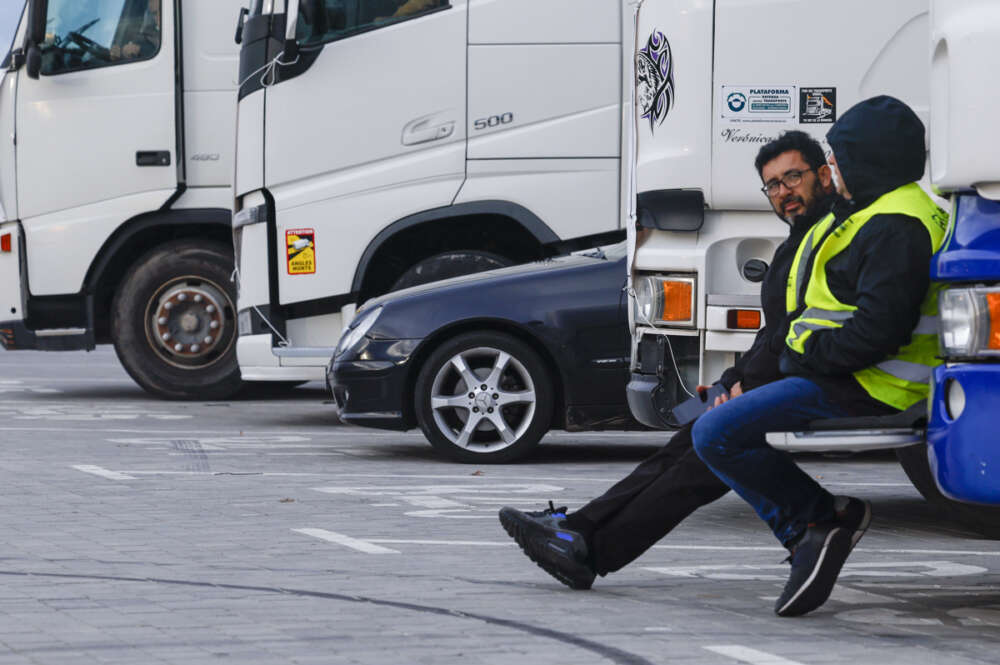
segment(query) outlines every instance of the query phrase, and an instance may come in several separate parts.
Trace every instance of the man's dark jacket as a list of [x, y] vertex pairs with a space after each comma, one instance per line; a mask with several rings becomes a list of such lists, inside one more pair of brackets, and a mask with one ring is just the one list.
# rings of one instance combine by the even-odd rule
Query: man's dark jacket
[[[830, 399], [858, 414], [896, 411], [869, 396], [851, 374], [856, 371], [877, 364], [908, 344], [920, 316], [920, 306], [928, 288], [932, 250], [930, 236], [919, 219], [901, 214], [878, 214], [869, 219], [846, 248], [826, 264], [827, 282], [838, 301], [858, 307], [843, 327], [814, 332], [806, 342], [802, 355], [782, 344], [780, 366], [783, 374], [805, 376], [819, 384]], [[838, 199], [833, 208], [835, 219], [831, 231], [855, 212], [865, 208], [886, 193], [923, 177], [925, 162], [924, 125], [909, 107], [893, 97], [880, 96], [862, 102], [849, 109], [826, 135], [832, 149], [851, 200]], [[806, 287], [803, 283], [799, 295], [800, 303]]]
[[765, 325], [758, 332], [750, 349], [739, 357], [734, 365], [723, 373], [720, 381], [729, 391], [736, 382], [740, 382], [743, 390], [753, 389], [782, 378], [779, 368], [779, 358], [788, 329], [786, 306], [786, 285], [792, 261], [802, 239], [814, 223], [826, 216], [829, 212], [833, 196], [815, 204], [812, 215], [797, 217], [792, 225], [789, 236], [776, 250], [761, 286], [761, 299]]

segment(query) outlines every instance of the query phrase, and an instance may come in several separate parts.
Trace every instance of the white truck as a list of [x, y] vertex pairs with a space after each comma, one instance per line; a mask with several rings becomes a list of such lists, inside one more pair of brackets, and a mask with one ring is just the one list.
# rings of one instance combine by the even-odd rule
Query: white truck
[[[643, 80], [639, 69], [636, 117], [629, 119], [638, 155], [634, 185], [639, 205], [630, 228], [632, 375], [627, 394], [633, 415], [650, 426], [664, 427], [664, 415], [696, 385], [712, 383], [753, 337], [739, 322], [760, 325], [757, 279], [786, 231], [771, 212], [751, 163], [760, 145], [788, 129], [804, 130], [821, 140], [839, 113], [865, 98], [886, 93], [907, 102], [929, 127], [930, 181], [953, 195], [941, 205], [952, 209], [950, 238], [931, 264], [932, 279], [953, 288], [942, 295], [942, 354], [947, 362], [936, 370], [931, 399], [897, 416], [816, 421], [805, 431], [768, 433], [768, 444], [789, 451], [837, 452], [893, 449], [914, 486], [930, 501], [946, 509], [955, 520], [994, 538], [1000, 536], [1000, 506], [992, 468], [996, 447], [987, 423], [996, 408], [996, 360], [1000, 339], [989, 336], [998, 327], [989, 307], [955, 306], [974, 298], [1000, 304], [995, 235], [1000, 216], [995, 124], [996, 35], [1000, 33], [1000, 13], [993, 0], [896, 0], [880, 3], [846, 0], [836, 3], [729, 0], [645, 0], [639, 3], [637, 62], [642, 63], [647, 34], [668, 42], [678, 65], [677, 78], [710, 82], [710, 86], [674, 89], [675, 103], [661, 124], [643, 122]], [[968, 348], [955, 348], [960, 337]]]
[[0, 340], [7, 349], [85, 350], [111, 341], [128, 373], [147, 391], [168, 398], [219, 398], [231, 394], [241, 383], [235, 357], [236, 315], [232, 252], [231, 219], [237, 49], [232, 31], [244, 0], [28, 0], [0, 76], [0, 277]]
[[[631, 249], [630, 276], [635, 306], [630, 309], [633, 345], [629, 400], [634, 416], [650, 426], [663, 426], [663, 416], [699, 384], [712, 383], [748, 347], [762, 321], [758, 283], [777, 246], [787, 235], [787, 226], [773, 214], [752, 163], [761, 145], [792, 129], [806, 131], [825, 144], [825, 134], [840, 113], [862, 99], [878, 94], [890, 94], [910, 104], [926, 122], [929, 103], [928, 0], [893, 0], [882, 4], [850, 0], [836, 3], [778, 2], [771, 0], [646, 0], [638, 3], [636, 45], [638, 70], [635, 118], [630, 118], [637, 157], [633, 185], [638, 197], [637, 224], [629, 224]], [[644, 82], [642, 64], [657, 48], [672, 55], [677, 81], [683, 77], [690, 84], [674, 86], [671, 107], [650, 118], [646, 91], [657, 87]]]
[[255, 0], [243, 29], [236, 159], [234, 233], [239, 271], [239, 361], [244, 380], [322, 380], [341, 332], [359, 302], [391, 290], [449, 276], [538, 259], [622, 239], [622, 108], [630, 93], [631, 69], [631, 6], [623, 0]]

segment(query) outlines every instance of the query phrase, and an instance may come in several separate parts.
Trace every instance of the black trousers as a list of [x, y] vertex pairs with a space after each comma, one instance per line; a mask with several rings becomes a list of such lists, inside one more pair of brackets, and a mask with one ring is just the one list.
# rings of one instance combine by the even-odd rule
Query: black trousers
[[616, 571], [637, 558], [699, 507], [709, 504], [727, 493], [731, 489], [716, 476], [694, 452], [691, 435], [693, 421], [677, 432], [668, 444], [644, 461], [626, 477], [602, 495], [566, 517], [570, 526], [584, 533], [590, 546], [596, 572], [601, 575]]

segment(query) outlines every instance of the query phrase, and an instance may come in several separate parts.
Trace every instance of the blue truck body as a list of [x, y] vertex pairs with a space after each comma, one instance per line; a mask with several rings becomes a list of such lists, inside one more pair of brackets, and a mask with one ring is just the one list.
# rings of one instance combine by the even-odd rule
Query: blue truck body
[[[958, 501], [990, 505], [1000, 504], [1000, 355], [980, 358], [945, 358], [945, 363], [935, 368], [927, 431], [929, 461], [940, 490], [948, 497]], [[951, 233], [932, 263], [931, 279], [944, 287], [1000, 285], [1000, 203], [970, 193], [955, 195]], [[955, 393], [965, 398], [958, 400], [956, 405]]]

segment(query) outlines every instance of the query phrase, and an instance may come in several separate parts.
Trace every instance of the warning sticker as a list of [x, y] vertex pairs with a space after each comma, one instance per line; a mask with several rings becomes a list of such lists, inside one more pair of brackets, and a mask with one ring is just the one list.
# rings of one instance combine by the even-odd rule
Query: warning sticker
[[289, 275], [312, 274], [316, 272], [315, 239], [315, 229], [288, 229], [286, 233], [287, 259], [287, 270]]
[[721, 90], [720, 106], [722, 118], [734, 122], [752, 123], [757, 122], [794, 122], [795, 114], [796, 90], [795, 86], [734, 86], [722, 85]]
[[834, 123], [836, 119], [836, 87], [814, 87], [812, 88], [801, 88], [799, 98], [799, 122], [807, 124], [818, 123]]

